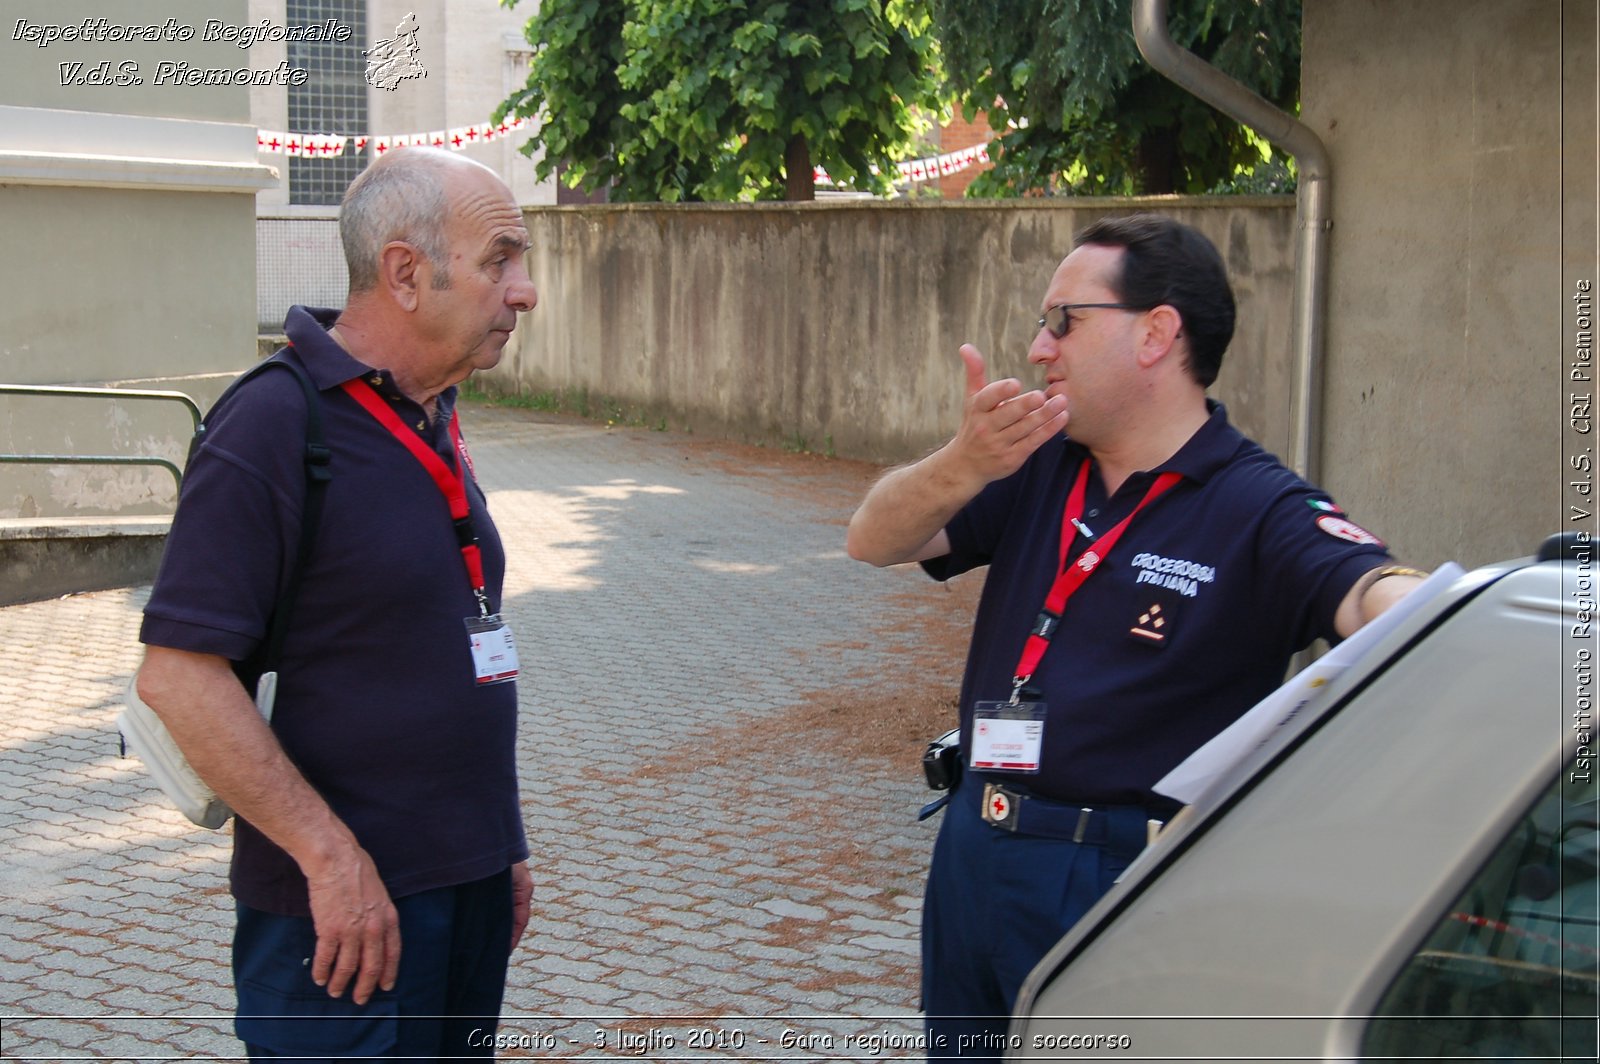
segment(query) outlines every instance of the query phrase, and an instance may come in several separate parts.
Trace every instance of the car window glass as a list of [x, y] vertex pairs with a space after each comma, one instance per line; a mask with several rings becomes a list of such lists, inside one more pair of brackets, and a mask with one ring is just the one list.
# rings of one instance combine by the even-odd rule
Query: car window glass
[[1600, 997], [1600, 923], [1597, 919], [1597, 842], [1600, 838], [1595, 775], [1588, 760], [1565, 767], [1556, 783], [1516, 825], [1487, 864], [1434, 929], [1383, 998], [1363, 1037], [1362, 1056], [1422, 1058], [1467, 1057], [1533, 1057], [1563, 1059], [1596, 1059], [1596, 1007]]

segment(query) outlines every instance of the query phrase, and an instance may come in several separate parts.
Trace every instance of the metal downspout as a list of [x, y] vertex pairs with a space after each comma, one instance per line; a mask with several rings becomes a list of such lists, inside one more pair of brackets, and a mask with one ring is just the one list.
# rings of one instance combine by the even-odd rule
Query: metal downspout
[[1176, 43], [1168, 33], [1168, 0], [1133, 0], [1133, 33], [1140, 51], [1150, 65], [1177, 85], [1253, 130], [1296, 159], [1299, 167], [1293, 320], [1295, 379], [1291, 402], [1291, 464], [1307, 481], [1319, 482], [1328, 246], [1331, 217], [1331, 170], [1326, 147], [1308, 127]]

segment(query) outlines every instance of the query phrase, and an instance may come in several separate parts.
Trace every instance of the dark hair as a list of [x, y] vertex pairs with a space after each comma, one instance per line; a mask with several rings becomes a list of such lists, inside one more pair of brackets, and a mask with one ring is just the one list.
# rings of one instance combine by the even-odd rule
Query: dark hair
[[1091, 245], [1123, 248], [1121, 276], [1107, 279], [1118, 301], [1145, 307], [1170, 305], [1180, 313], [1190, 352], [1189, 373], [1204, 388], [1216, 380], [1224, 352], [1232, 338], [1235, 322], [1235, 301], [1220, 254], [1210, 240], [1193, 228], [1161, 215], [1142, 214], [1097, 220], [1077, 235], [1076, 246]]

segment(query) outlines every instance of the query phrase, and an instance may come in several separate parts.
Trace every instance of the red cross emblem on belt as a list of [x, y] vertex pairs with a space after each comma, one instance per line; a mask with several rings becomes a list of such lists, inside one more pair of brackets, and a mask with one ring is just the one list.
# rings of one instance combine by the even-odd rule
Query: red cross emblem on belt
[[990, 805], [991, 819], [998, 822], [1007, 819], [1011, 810], [1011, 803], [1006, 795], [997, 791], [991, 796]]

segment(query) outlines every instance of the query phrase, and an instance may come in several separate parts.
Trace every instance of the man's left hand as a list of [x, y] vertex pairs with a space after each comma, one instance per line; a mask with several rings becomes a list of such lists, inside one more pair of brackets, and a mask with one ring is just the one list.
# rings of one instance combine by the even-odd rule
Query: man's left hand
[[1339, 606], [1335, 618], [1335, 629], [1341, 638], [1347, 638], [1360, 628], [1390, 608], [1421, 584], [1428, 574], [1408, 567], [1391, 565], [1375, 568], [1356, 581]]
[[530, 919], [531, 911], [531, 903], [534, 887], [530, 870], [524, 861], [511, 866], [513, 919], [511, 947], [514, 950], [522, 938]]

